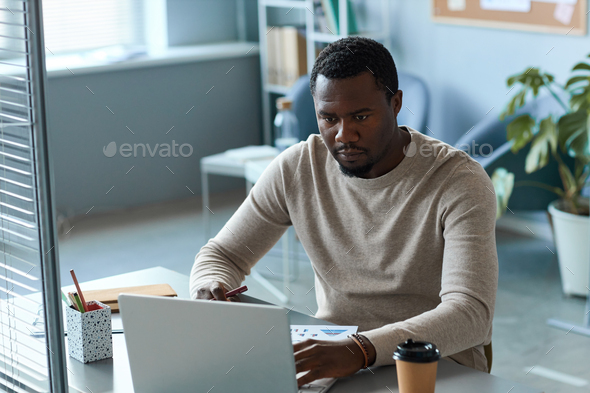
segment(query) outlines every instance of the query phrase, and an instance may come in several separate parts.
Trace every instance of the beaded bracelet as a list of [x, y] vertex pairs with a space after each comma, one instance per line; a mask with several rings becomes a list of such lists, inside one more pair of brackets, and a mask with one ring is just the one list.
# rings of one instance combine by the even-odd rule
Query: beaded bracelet
[[368, 367], [368, 351], [360, 335], [356, 334], [351, 334], [346, 337], [348, 337], [352, 339], [361, 349], [364, 355], [365, 362], [364, 365], [363, 369], [369, 368]]

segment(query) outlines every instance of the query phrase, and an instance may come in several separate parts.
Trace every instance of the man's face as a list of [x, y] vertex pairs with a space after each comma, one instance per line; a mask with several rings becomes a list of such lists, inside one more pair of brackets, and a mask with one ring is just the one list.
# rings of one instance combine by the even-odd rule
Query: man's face
[[324, 142], [340, 166], [341, 172], [347, 176], [352, 177], [374, 178], [379, 168], [385, 167], [393, 149], [392, 139], [397, 128], [396, 116], [401, 108], [402, 94], [401, 89], [392, 97], [391, 103], [387, 102], [385, 92], [377, 87], [373, 74], [367, 71], [354, 77], [343, 79], [329, 79], [322, 75], [317, 76], [314, 101], [319, 130]]

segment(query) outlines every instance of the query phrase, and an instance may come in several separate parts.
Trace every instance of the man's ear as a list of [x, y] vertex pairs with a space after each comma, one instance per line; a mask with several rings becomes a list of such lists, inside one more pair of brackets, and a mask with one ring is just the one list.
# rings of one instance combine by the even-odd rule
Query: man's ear
[[398, 114], [401, 110], [403, 106], [403, 91], [398, 89], [398, 90], [393, 96], [391, 99], [391, 105], [394, 112], [396, 119]]

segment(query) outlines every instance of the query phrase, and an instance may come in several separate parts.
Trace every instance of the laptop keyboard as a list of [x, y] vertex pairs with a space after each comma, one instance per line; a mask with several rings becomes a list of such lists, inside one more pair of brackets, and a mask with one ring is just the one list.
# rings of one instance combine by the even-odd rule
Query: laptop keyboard
[[[322, 378], [324, 379], [319, 379], [308, 384], [303, 385], [299, 388], [298, 393], [327, 393], [331, 386], [336, 382], [336, 378]], [[299, 377], [305, 373], [300, 373], [296, 375]]]
[[317, 385], [313, 384], [309, 384], [303, 385], [299, 388], [298, 393], [312, 393], [310, 392], [319, 393], [323, 393], [327, 392], [327, 386]]

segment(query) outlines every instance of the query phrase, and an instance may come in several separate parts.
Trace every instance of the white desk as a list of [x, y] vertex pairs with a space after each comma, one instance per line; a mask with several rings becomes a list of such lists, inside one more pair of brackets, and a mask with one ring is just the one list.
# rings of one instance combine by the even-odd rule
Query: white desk
[[[83, 364], [68, 357], [68, 376], [70, 385], [83, 392], [90, 391], [94, 393], [106, 392], [125, 393], [133, 392], [131, 376], [123, 334], [114, 334], [113, 339], [113, 358], [87, 364]], [[449, 361], [441, 361], [438, 368], [436, 393], [507, 393], [543, 393], [538, 390], [456, 364]], [[120, 275], [81, 284], [83, 290], [87, 289], [167, 283], [183, 298], [189, 298], [189, 277], [163, 268], [159, 267]], [[362, 370], [352, 376], [340, 379], [328, 393], [387, 393], [398, 392], [396, 370], [394, 366], [385, 366], [367, 370]], [[291, 324], [332, 324], [292, 310], [289, 314]], [[269, 303], [241, 294], [242, 301], [267, 304]]]

